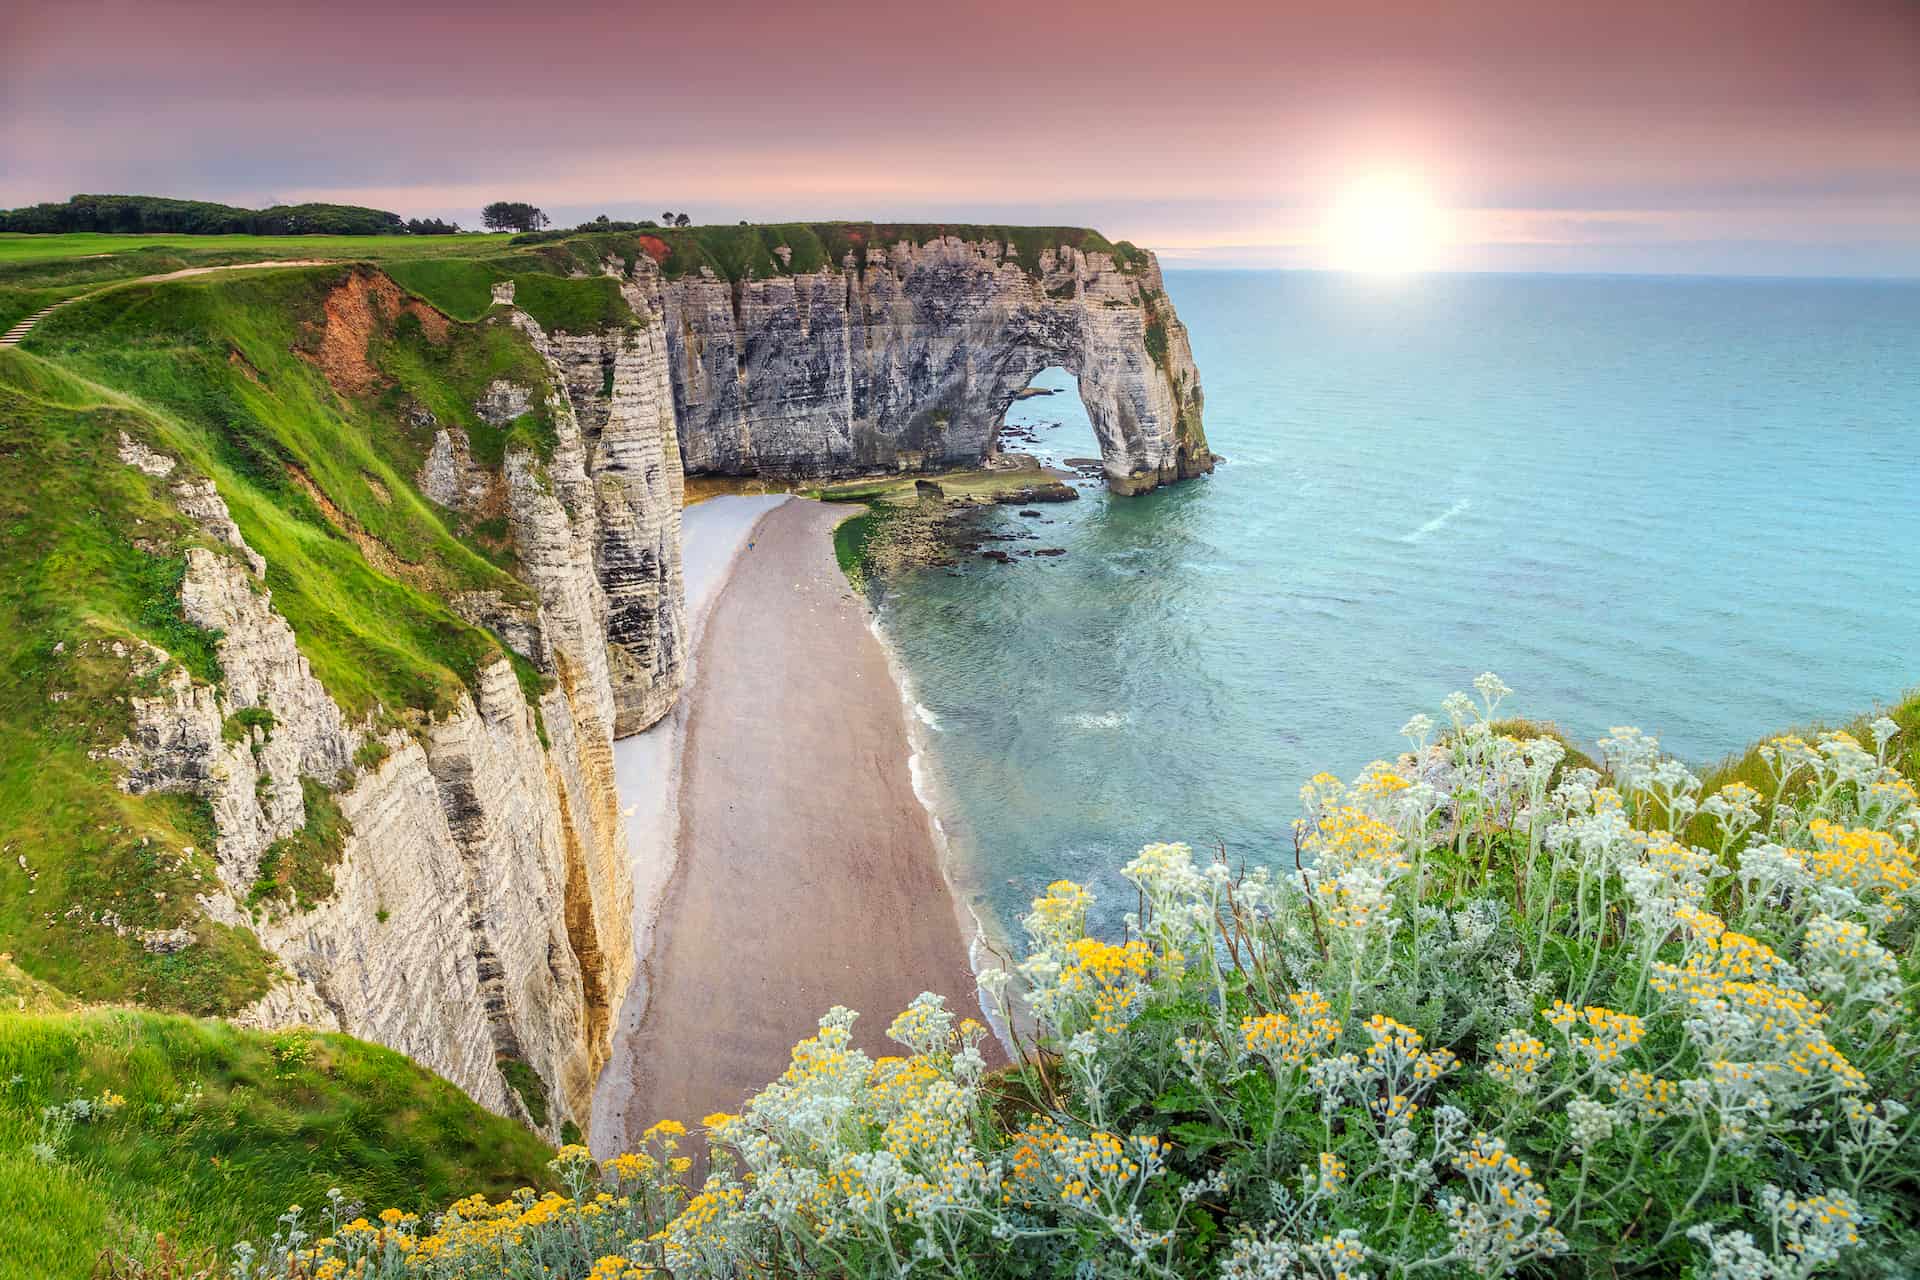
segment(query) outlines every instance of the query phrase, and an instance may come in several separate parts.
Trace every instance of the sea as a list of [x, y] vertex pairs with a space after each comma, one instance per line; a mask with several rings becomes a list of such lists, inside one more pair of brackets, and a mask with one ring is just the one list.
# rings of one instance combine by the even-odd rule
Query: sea
[[[1383, 278], [1288, 272], [1168, 271], [1167, 289], [1191, 335], [1212, 447], [1227, 459], [1212, 476], [1135, 498], [1113, 498], [1089, 482], [1078, 502], [993, 514], [990, 529], [1036, 535], [1009, 548], [1063, 547], [1065, 555], [919, 571], [882, 588], [876, 622], [903, 671], [916, 742], [915, 775], [948, 840], [950, 877], [993, 941], [1016, 948], [1030, 898], [1060, 876], [1091, 884], [1109, 926], [1136, 901], [1116, 872], [1144, 843], [1179, 840], [1240, 862], [1290, 865], [1299, 786], [1319, 770], [1347, 777], [1400, 748], [1399, 726], [1489, 670], [1515, 689], [1506, 707], [1590, 744], [1614, 725], [1638, 725], [1687, 762], [1708, 763], [1780, 728], [1846, 719], [1920, 683], [1920, 282], [1448, 274]], [[1035, 380], [1058, 393], [1015, 402], [1007, 422], [1032, 430], [1044, 461], [1098, 456], [1073, 377], [1055, 368]]]

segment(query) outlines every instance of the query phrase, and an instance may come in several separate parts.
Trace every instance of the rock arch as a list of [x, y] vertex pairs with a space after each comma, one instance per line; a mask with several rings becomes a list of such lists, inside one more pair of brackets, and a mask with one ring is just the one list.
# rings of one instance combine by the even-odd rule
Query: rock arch
[[1099, 444], [1109, 489], [1136, 494], [1213, 468], [1201, 420], [1203, 400], [1188, 341], [1151, 254], [1139, 253], [1120, 266], [1112, 253], [1056, 246], [1025, 262], [1003, 241], [936, 237], [869, 246], [861, 261], [849, 254], [838, 268], [738, 282], [707, 274], [650, 282], [666, 327], [682, 459], [687, 471], [828, 478], [884, 470], [934, 470], [979, 464], [992, 448], [1006, 409], [1036, 372], [1056, 364], [1075, 375]]

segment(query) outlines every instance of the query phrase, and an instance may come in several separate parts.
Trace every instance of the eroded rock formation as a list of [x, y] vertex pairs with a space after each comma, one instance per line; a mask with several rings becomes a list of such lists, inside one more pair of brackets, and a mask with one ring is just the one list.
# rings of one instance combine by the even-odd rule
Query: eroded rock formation
[[[210, 919], [252, 931], [284, 964], [287, 976], [241, 1018], [267, 1027], [299, 1023], [339, 1028], [395, 1047], [454, 1081], [487, 1107], [530, 1118], [498, 1064], [516, 1058], [538, 1074], [552, 1102], [545, 1130], [556, 1137], [563, 1121], [587, 1122], [594, 1080], [607, 1054], [610, 1016], [633, 977], [632, 885], [611, 757], [617, 721], [648, 722], [672, 702], [679, 638], [678, 477], [671, 432], [652, 420], [655, 490], [634, 494], [619, 464], [644, 450], [640, 420], [615, 407], [598, 414], [595, 448], [583, 440], [569, 386], [557, 377], [550, 393], [557, 440], [551, 458], [509, 448], [499, 476], [475, 464], [457, 428], [438, 431], [419, 484], [444, 505], [481, 511], [504, 505], [537, 607], [467, 596], [453, 602], [555, 678], [532, 703], [504, 658], [486, 665], [449, 715], [401, 732], [351, 725], [315, 677], [265, 585], [265, 561], [246, 544], [214, 486], [136, 440], [122, 438], [121, 459], [160, 485], [214, 545], [189, 547], [181, 595], [186, 620], [219, 634], [220, 685], [198, 684], [156, 651], [142, 660], [158, 677], [156, 691], [133, 701], [134, 732], [113, 751], [128, 791], [188, 791], [208, 797], [216, 820], [219, 879], [200, 899]], [[311, 784], [330, 791], [348, 830], [325, 901], [293, 907], [249, 900], [269, 850], [307, 825]], [[615, 521], [662, 579], [645, 599], [660, 621], [641, 659], [611, 636], [614, 598], [637, 595], [617, 555], [606, 572], [603, 520]], [[636, 343], [620, 337], [613, 353], [615, 402], [623, 385], [650, 375]], [[493, 386], [479, 412], [517, 414], [538, 389]], [[596, 465], [612, 435], [627, 454]]]
[[1107, 484], [1116, 492], [1135, 493], [1212, 469], [1201, 420], [1202, 395], [1184, 327], [1167, 299], [1157, 262], [1145, 252], [1123, 269], [1108, 252], [1048, 247], [1031, 272], [1004, 243], [942, 238], [867, 247], [864, 257], [816, 272], [730, 283], [709, 271], [668, 280], [643, 256], [638, 281], [656, 310], [664, 314], [681, 453], [687, 471], [821, 477], [874, 471], [979, 465], [992, 451], [1005, 410], [1036, 373], [1055, 364], [1075, 374], [1100, 444]]

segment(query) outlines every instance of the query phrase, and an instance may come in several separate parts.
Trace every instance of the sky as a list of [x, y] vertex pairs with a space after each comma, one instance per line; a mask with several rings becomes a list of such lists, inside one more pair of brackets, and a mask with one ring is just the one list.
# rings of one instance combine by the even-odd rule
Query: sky
[[[327, 199], [474, 223], [490, 199], [531, 200], [561, 223], [685, 210], [698, 222], [852, 219], [1088, 224], [1159, 251], [1165, 266], [1331, 266], [1393, 248], [1376, 241], [1415, 236], [1419, 266], [1448, 269], [1920, 276], [1920, 0], [1183, 0], [970, 0], [815, 5], [708, 0], [451, 4], [0, 0], [7, 9], [0, 64], [0, 207], [102, 191], [163, 194], [247, 205]], [[1384, 188], [1407, 195], [1353, 214], [1354, 193]]]

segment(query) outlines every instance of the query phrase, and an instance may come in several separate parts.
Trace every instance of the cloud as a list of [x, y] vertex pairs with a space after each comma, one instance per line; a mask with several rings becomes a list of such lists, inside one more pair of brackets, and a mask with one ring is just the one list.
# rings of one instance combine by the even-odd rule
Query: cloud
[[1831, 245], [1847, 264], [1890, 244], [1890, 262], [1920, 236], [1920, 169], [1920, 9], [1906, 0], [1565, 0], [1350, 0], [1338, 7], [1298, 0], [1193, 0], [1176, 15], [1142, 0], [883, 5], [866, 0], [808, 9], [738, 0], [659, 6], [552, 0], [537, 11], [481, 0], [457, 6], [72, 0], [23, 10], [0, 57], [0, 205], [61, 198], [81, 190], [138, 190], [249, 202], [275, 197], [359, 200], [413, 214], [475, 218], [479, 204], [501, 195], [598, 213], [686, 207], [704, 218], [916, 216], [1086, 223], [1179, 252], [1218, 253], [1235, 244], [1309, 255], [1321, 207], [1342, 184], [1371, 169], [1415, 170], [1467, 227], [1463, 243], [1553, 246], [1602, 262], [1632, 244]]

